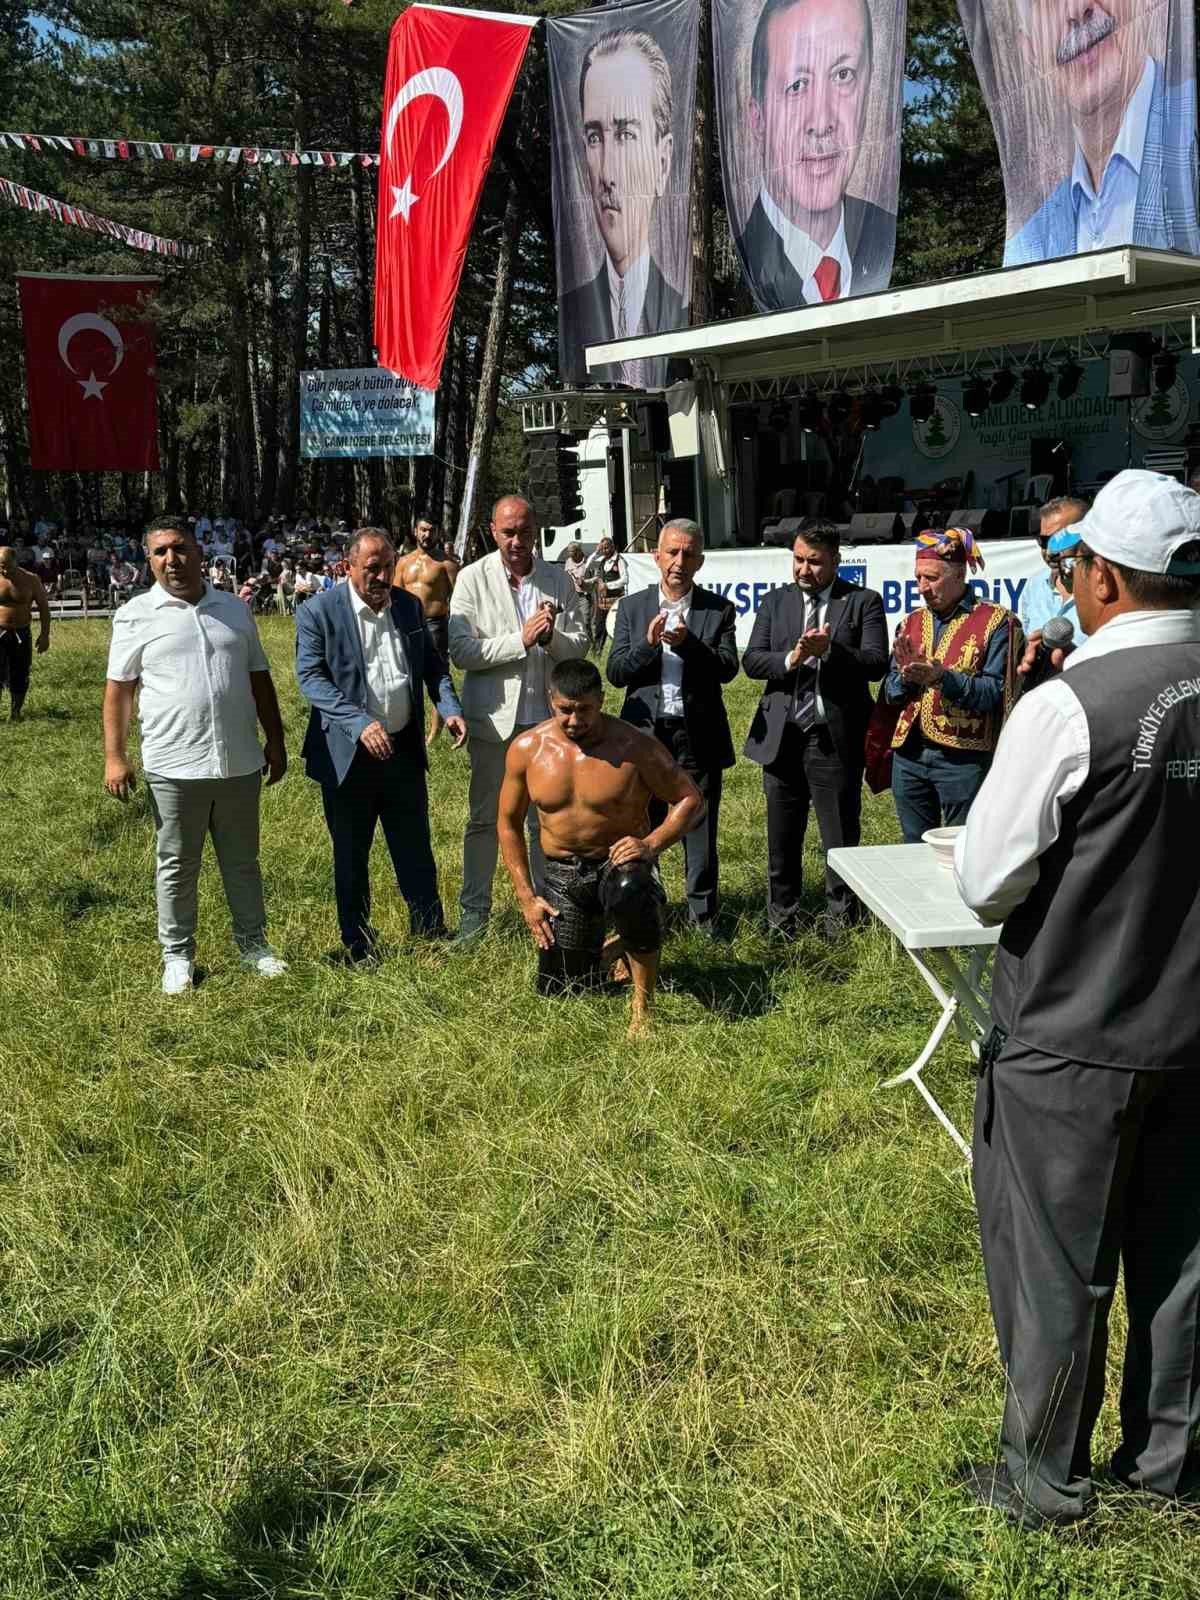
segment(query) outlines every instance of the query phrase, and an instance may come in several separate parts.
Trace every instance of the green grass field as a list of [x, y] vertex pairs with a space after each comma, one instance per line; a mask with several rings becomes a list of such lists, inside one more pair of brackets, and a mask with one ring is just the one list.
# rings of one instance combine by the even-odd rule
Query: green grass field
[[[108, 625], [65, 623], [36, 671], [25, 724], [0, 726], [4, 843], [0, 859], [0, 1596], [199, 1600], [549, 1597], [865, 1597], [1183, 1600], [1200, 1592], [1200, 1522], [1109, 1494], [1089, 1526], [1065, 1536], [1023, 1535], [962, 1502], [950, 1479], [959, 1464], [992, 1451], [1002, 1399], [965, 1167], [914, 1091], [876, 1092], [878, 1079], [912, 1059], [932, 1020], [920, 980], [877, 926], [831, 950], [813, 938], [782, 954], [763, 937], [764, 807], [756, 770], [739, 763], [724, 800], [723, 879], [736, 937], [714, 950], [681, 933], [669, 941], [655, 1037], [629, 1047], [623, 996], [540, 1003], [531, 992], [533, 955], [505, 884], [490, 939], [467, 956], [412, 948], [377, 844], [377, 921], [399, 953], [375, 972], [338, 973], [319, 961], [336, 940], [328, 844], [316, 794], [296, 761], [303, 719], [291, 669], [291, 623], [271, 618], [263, 628], [287, 715], [293, 771], [264, 798], [264, 860], [272, 933], [292, 971], [271, 985], [238, 970], [215, 868], [204, 868], [199, 958], [209, 977], [183, 1001], [160, 996], [152, 901], [152, 830], [143, 792], [125, 809], [102, 794], [99, 708]], [[448, 909], [457, 896], [467, 768], [443, 740], [431, 773], [435, 839]], [[929, 1075], [960, 1126], [969, 1126], [972, 1081], [961, 1045], [947, 1045]], [[739, 741], [754, 701], [744, 679], [728, 695]], [[869, 839], [895, 837], [887, 798], [869, 807]], [[1098, 1430], [1101, 1453], [1116, 1437], [1112, 1404]]]

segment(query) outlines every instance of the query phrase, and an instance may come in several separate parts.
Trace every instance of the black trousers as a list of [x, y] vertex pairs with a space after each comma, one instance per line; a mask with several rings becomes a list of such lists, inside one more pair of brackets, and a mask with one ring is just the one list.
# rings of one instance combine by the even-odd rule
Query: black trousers
[[381, 823], [399, 889], [408, 906], [412, 933], [425, 936], [445, 931], [445, 919], [439, 895], [430, 833], [425, 769], [416, 754], [400, 749], [387, 761], [376, 760], [360, 747], [342, 785], [321, 785], [324, 811], [333, 847], [334, 882], [340, 933], [344, 945], [355, 954], [367, 953], [375, 938], [369, 919], [371, 902], [369, 860], [377, 823]]
[[1013, 1479], [1027, 1500], [1043, 1512], [1082, 1516], [1092, 1492], [1091, 1436], [1103, 1400], [1108, 1319], [1122, 1262], [1129, 1327], [1120, 1400], [1121, 1441], [1111, 1464], [1121, 1477], [1163, 1496], [1182, 1492], [1200, 1472], [1188, 1458], [1189, 1434], [1200, 1422], [1200, 1071], [1133, 1072], [1095, 1067], [1038, 1053], [1010, 1039], [981, 1079], [976, 1098], [973, 1172], [988, 1290], [1007, 1387], [1001, 1447]]
[[[847, 767], [834, 745], [827, 727], [819, 726], [804, 734], [791, 722], [785, 730], [776, 759], [762, 771], [767, 807], [768, 878], [768, 920], [771, 927], [787, 932], [793, 928], [800, 911], [804, 841], [810, 808], [815, 812], [824, 852], [843, 846], [856, 846], [860, 842], [862, 766]], [[861, 914], [858, 900], [837, 875], [825, 867], [825, 889], [828, 914], [841, 919], [857, 919]]]
[[12, 709], [19, 711], [26, 697], [30, 680], [33, 651], [31, 630], [27, 628], [2, 628], [0, 632], [0, 691], [7, 687], [10, 693]]
[[[696, 784], [707, 805], [707, 815], [682, 841], [685, 859], [686, 894], [690, 921], [694, 923], [711, 922], [717, 914], [719, 895], [718, 823], [722, 789], [722, 769], [701, 767], [695, 759], [684, 718], [657, 720], [654, 734]], [[669, 809], [660, 802], [652, 801], [649, 810], [651, 828], [659, 827]]]

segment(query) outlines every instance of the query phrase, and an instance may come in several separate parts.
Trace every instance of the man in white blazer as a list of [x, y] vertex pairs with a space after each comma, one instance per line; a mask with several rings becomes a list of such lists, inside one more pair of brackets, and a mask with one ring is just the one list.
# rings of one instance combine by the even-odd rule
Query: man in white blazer
[[[449, 623], [449, 654], [454, 665], [464, 672], [461, 698], [468, 729], [471, 772], [468, 823], [465, 836], [461, 920], [456, 942], [474, 940], [482, 934], [489, 920], [498, 849], [497, 810], [508, 747], [518, 734], [548, 718], [547, 680], [554, 662], [586, 655], [587, 631], [579, 595], [562, 565], [545, 563], [536, 553], [537, 534], [531, 505], [519, 496], [503, 496], [493, 508], [491, 531], [497, 550], [462, 570], [452, 596]], [[530, 808], [530, 860], [535, 882], [541, 882], [543, 862], [534, 809]]]

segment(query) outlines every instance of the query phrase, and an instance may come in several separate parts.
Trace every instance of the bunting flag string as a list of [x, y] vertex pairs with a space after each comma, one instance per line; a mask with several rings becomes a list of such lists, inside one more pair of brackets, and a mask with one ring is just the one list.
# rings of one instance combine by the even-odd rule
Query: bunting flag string
[[217, 163], [285, 167], [343, 168], [358, 165], [364, 167], [378, 166], [381, 157], [376, 153], [312, 149], [308, 150], [252, 146], [229, 146], [190, 142], [153, 142], [123, 138], [86, 138], [71, 136], [0, 131], [0, 148], [12, 148], [35, 154], [64, 153], [87, 159], [152, 160], [179, 162], [211, 161]]
[[0, 176], [0, 197], [28, 211], [50, 215], [58, 222], [105, 234], [134, 248], [164, 256], [192, 259], [200, 255], [200, 247], [170, 239], [99, 216], [83, 208], [29, 189], [6, 178]]

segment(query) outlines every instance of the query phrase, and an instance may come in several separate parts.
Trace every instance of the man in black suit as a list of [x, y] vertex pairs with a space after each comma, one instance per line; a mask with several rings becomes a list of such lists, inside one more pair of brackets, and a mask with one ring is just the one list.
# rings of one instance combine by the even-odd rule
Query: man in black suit
[[351, 965], [374, 958], [377, 939], [370, 921], [369, 856], [377, 824], [382, 825], [399, 888], [408, 905], [413, 936], [439, 938], [446, 932], [431, 843], [426, 786], [427, 763], [421, 708], [424, 688], [459, 748], [466, 740], [466, 726], [444, 656], [437, 650], [419, 602], [404, 590], [392, 587], [396, 553], [387, 533], [368, 527], [356, 533], [347, 550], [349, 580], [316, 596], [297, 613], [297, 678], [311, 709], [302, 751], [308, 776], [321, 785], [324, 811], [332, 843], [335, 891], [344, 962]]
[[862, 144], [872, 75], [872, 24], [867, 0], [766, 0], [756, 25], [751, 54], [750, 128], [762, 151], [763, 184], [737, 243], [746, 277], [762, 310], [788, 309], [881, 290], [888, 286], [894, 252], [896, 216], [846, 191]]
[[671, 73], [659, 44], [647, 31], [626, 27], [602, 34], [590, 45], [581, 65], [579, 94], [588, 183], [596, 227], [604, 246], [604, 260], [596, 277], [563, 295], [559, 307], [560, 369], [565, 382], [618, 381], [641, 387], [662, 387], [666, 381], [666, 359], [624, 362], [587, 373], [583, 352], [588, 345], [673, 329], [687, 324], [685, 303], [650, 253], [650, 232], [654, 206], [669, 184], [673, 154]]
[[[834, 524], [810, 518], [799, 529], [793, 545], [793, 584], [770, 592], [758, 612], [742, 664], [748, 677], [767, 682], [745, 746], [746, 756], [762, 765], [767, 806], [769, 926], [787, 937], [796, 931], [800, 902], [804, 837], [810, 805], [815, 809], [824, 850], [859, 844], [865, 733], [872, 706], [869, 684], [883, 677], [890, 658], [881, 596], [838, 577], [839, 535]], [[847, 886], [827, 868], [824, 932], [832, 938], [861, 913]]]
[[[626, 598], [620, 605], [606, 671], [610, 682], [626, 691], [621, 718], [657, 738], [695, 782], [707, 805], [706, 819], [683, 839], [689, 919], [707, 938], [715, 936], [719, 869], [717, 833], [723, 769], [733, 766], [735, 757], [721, 688], [738, 674], [733, 603], [693, 584], [704, 558], [703, 535], [698, 523], [676, 518], [662, 528], [655, 557], [661, 583]], [[653, 803], [650, 814], [652, 827], [663, 821]]]

